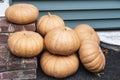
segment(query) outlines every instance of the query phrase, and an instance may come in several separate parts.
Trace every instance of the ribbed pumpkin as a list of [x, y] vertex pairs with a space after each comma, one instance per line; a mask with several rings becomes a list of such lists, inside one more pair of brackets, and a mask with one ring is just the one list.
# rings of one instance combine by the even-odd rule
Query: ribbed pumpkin
[[72, 55], [66, 56], [53, 55], [50, 53], [46, 51], [45, 51], [41, 57], [40, 63], [41, 67], [44, 72], [45, 73], [50, 76], [58, 78], [64, 78], [69, 76], [73, 74], [77, 71], [79, 66], [79, 62], [78, 58], [74, 52]]
[[45, 45], [48, 51], [49, 51], [54, 54], [64, 55], [68, 55], [73, 53], [78, 50], [80, 45], [80, 41], [78, 36], [76, 32], [70, 28], [68, 27], [59, 27], [61, 28], [56, 28], [47, 33], [47, 35], [45, 37]]
[[24, 4], [26, 3], [22, 4], [23, 3], [19, 4], [16, 4], [12, 5], [6, 9], [5, 14], [6, 17], [8, 21], [19, 24], [25, 24], [30, 23], [36, 20], [39, 14], [39, 10], [37, 9], [38, 8], [31, 4]]
[[8, 40], [8, 44], [9, 48], [12, 53], [13, 54], [19, 57], [32, 57], [36, 56], [42, 51], [43, 47], [43, 39], [38, 33], [31, 31], [21, 31], [13, 33], [9, 36]]
[[79, 50], [79, 54], [81, 62], [82, 62], [86, 69], [87, 69], [92, 72], [99, 72], [103, 70], [105, 66], [105, 57], [102, 51], [97, 42], [90, 40], [85, 40], [81, 42], [81, 46]]
[[49, 15], [45, 15], [40, 18], [37, 23], [37, 30], [41, 35], [45, 36], [47, 32], [48, 32], [54, 28], [59, 27], [64, 27], [65, 24], [64, 23], [63, 19], [57, 15], [53, 15], [49, 13], [47, 14]]
[[73, 29], [78, 33], [80, 40], [81, 41], [82, 41], [86, 39], [90, 39], [95, 41], [99, 44], [100, 43], [100, 39], [98, 35], [92, 27], [87, 24], [81, 24], [77, 26]]

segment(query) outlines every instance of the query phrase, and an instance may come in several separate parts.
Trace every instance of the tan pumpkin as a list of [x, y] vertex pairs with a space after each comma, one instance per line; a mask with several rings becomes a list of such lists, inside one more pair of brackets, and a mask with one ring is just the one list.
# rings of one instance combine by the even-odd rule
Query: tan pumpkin
[[80, 45], [80, 41], [78, 36], [76, 32], [70, 28], [68, 27], [59, 27], [61, 28], [56, 28], [47, 33], [47, 35], [45, 37], [45, 45], [48, 51], [49, 51], [54, 54], [64, 55], [68, 55], [73, 53], [78, 50]]
[[64, 78], [69, 76], [73, 74], [77, 71], [79, 66], [79, 62], [78, 58], [74, 52], [72, 55], [66, 56], [52, 55], [52, 53], [50, 53], [46, 51], [45, 51], [41, 57], [40, 63], [41, 67], [44, 72], [45, 73], [50, 76], [58, 78]]
[[25, 24], [30, 23], [36, 20], [39, 14], [39, 10], [37, 9], [38, 8], [31, 4], [24, 4], [20, 3], [22, 4], [16, 4], [12, 5], [6, 9], [5, 14], [6, 17], [8, 21], [18, 24]]
[[81, 24], [77, 26], [73, 29], [78, 33], [80, 40], [81, 41], [82, 41], [86, 39], [90, 39], [96, 41], [99, 45], [100, 43], [100, 39], [96, 31], [90, 26], [86, 24]]
[[20, 32], [16, 32], [10, 35], [8, 39], [8, 44], [9, 48], [12, 53], [13, 54], [19, 57], [33, 57], [39, 55], [43, 48], [43, 39], [38, 33], [31, 31], [18, 31]]
[[102, 51], [97, 42], [90, 40], [85, 40], [81, 42], [81, 46], [79, 50], [79, 54], [81, 62], [82, 62], [86, 69], [87, 69], [92, 72], [99, 72], [103, 70], [105, 66], [105, 57]]
[[47, 32], [48, 32], [54, 28], [59, 27], [64, 27], [65, 24], [64, 23], [63, 19], [60, 17], [56, 15], [51, 15], [49, 12], [48, 15], [45, 15], [40, 18], [37, 23], [37, 30], [41, 35], [45, 36]]

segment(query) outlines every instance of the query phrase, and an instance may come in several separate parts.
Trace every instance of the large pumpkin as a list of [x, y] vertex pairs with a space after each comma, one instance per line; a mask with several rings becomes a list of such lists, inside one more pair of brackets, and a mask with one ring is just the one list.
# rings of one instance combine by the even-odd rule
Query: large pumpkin
[[46, 51], [45, 51], [41, 57], [40, 63], [41, 67], [44, 72], [45, 73], [50, 76], [58, 78], [64, 78], [69, 76], [73, 74], [77, 71], [79, 66], [79, 62], [78, 58], [74, 52], [72, 55], [66, 56], [53, 55], [50, 53]]
[[80, 40], [81, 41], [82, 41], [86, 39], [90, 39], [95, 41], [99, 44], [100, 43], [100, 39], [96, 31], [90, 26], [86, 24], [81, 24], [77, 26], [73, 29], [78, 33]]
[[56, 15], [51, 15], [49, 12], [48, 15], [45, 15], [40, 18], [37, 23], [37, 30], [41, 35], [45, 36], [47, 32], [48, 32], [54, 28], [59, 27], [64, 27], [64, 22], [62, 18]]
[[18, 31], [20, 32], [16, 32], [10, 35], [8, 39], [8, 44], [9, 48], [12, 53], [13, 54], [20, 57], [32, 57], [36, 56], [42, 51], [43, 47], [43, 39], [38, 33], [31, 31]]
[[80, 45], [80, 41], [78, 36], [76, 32], [70, 28], [68, 27], [59, 27], [61, 28], [56, 28], [47, 33], [47, 35], [45, 37], [45, 45], [48, 50], [49, 51], [54, 54], [64, 55], [68, 55], [72, 53], [73, 53], [78, 50]]
[[8, 21], [19, 24], [25, 24], [30, 23], [36, 20], [39, 14], [39, 10], [37, 9], [38, 8], [31, 4], [15, 4], [11, 6], [6, 9], [5, 14], [6, 17]]
[[81, 62], [82, 62], [86, 69], [87, 69], [92, 72], [99, 72], [103, 70], [105, 66], [105, 57], [102, 51], [97, 42], [90, 40], [85, 40], [81, 42], [81, 46], [79, 50], [79, 54]]

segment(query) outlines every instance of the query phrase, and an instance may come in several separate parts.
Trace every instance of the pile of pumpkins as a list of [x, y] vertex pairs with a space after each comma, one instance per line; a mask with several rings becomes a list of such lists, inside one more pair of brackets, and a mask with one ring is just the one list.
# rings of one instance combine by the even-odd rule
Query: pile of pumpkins
[[[15, 32], [10, 35], [8, 39], [8, 44], [9, 48], [12, 53], [13, 54], [19, 57], [25, 57], [23, 58], [38, 56], [36, 55], [42, 54], [41, 58], [40, 59], [40, 67], [42, 68], [43, 72], [50, 76], [58, 78], [64, 78], [69, 76], [75, 73], [78, 69], [81, 61], [81, 62], [88, 71], [93, 72], [99, 72], [103, 70], [105, 66], [105, 57], [99, 45], [100, 44], [100, 40], [98, 35], [92, 27], [87, 24], [81, 24], [72, 29], [66, 26], [62, 18], [56, 15], [51, 15], [53, 14], [48, 13], [48, 15], [45, 15], [40, 18], [37, 22], [37, 30], [36, 32], [30, 31], [28, 31], [24, 29], [21, 31]], [[34, 6], [30, 4], [16, 4], [12, 5], [6, 9], [5, 15], [8, 21], [18, 24], [26, 24], [30, 23], [34, 21], [38, 18], [39, 12], [39, 10]], [[77, 52], [80, 55], [78, 56], [77, 57]]]

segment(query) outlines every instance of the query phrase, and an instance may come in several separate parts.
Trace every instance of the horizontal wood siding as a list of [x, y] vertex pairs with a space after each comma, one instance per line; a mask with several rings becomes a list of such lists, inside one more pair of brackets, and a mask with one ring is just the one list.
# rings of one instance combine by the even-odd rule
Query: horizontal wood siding
[[66, 26], [72, 27], [73, 28], [77, 25], [85, 23], [90, 25], [97, 29], [106, 28], [120, 28], [120, 0], [78, 0], [80, 1], [76, 0], [71, 0], [73, 1], [65, 0], [48, 0], [50, 1], [44, 0], [11, 0], [12, 5], [13, 4], [20, 3], [29, 3], [35, 5], [40, 10], [40, 14], [39, 18], [40, 17], [47, 14], [49, 12], [51, 12], [51, 14], [55, 14], [60, 16], [61, 17], [65, 20]]

